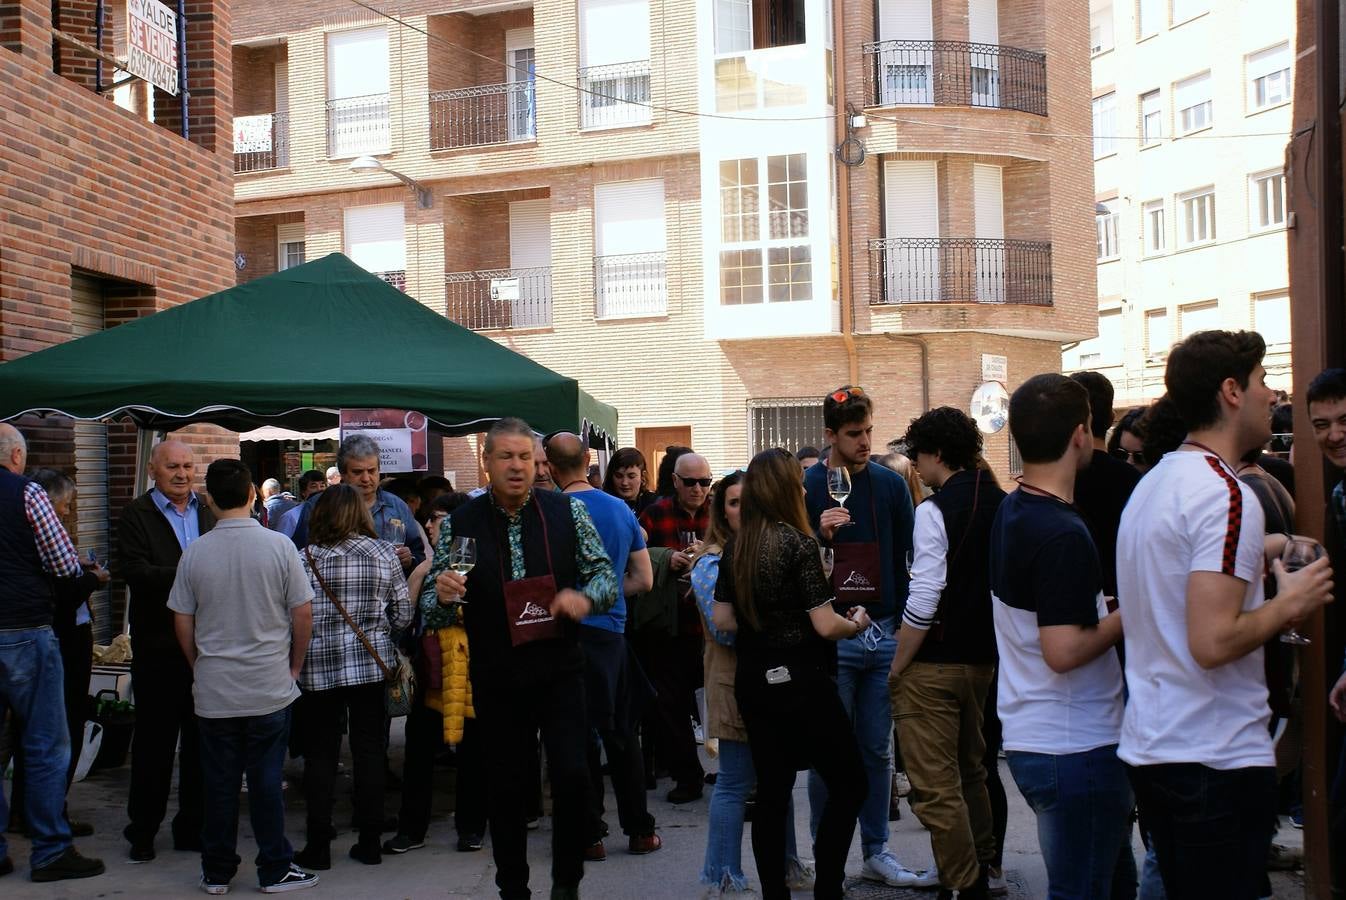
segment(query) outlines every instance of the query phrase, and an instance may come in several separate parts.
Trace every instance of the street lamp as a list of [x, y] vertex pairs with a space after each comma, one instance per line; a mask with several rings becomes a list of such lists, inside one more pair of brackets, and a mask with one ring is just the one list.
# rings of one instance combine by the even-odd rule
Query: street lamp
[[366, 174], [380, 172], [385, 172], [393, 176], [406, 185], [415, 193], [418, 207], [422, 209], [430, 209], [433, 205], [433, 200], [430, 192], [415, 180], [401, 173], [386, 167], [380, 160], [372, 156], [366, 155], [355, 158], [349, 165], [349, 171], [359, 174]]

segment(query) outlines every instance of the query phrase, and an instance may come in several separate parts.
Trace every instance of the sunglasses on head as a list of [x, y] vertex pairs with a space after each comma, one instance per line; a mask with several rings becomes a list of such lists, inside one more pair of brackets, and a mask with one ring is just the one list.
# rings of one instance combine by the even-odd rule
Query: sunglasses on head
[[690, 478], [674, 474], [682, 482], [684, 486], [688, 486], [699, 485], [703, 487], [710, 487], [712, 483], [713, 479], [709, 477], [701, 478]]
[[844, 403], [852, 397], [857, 397], [865, 395], [863, 389], [857, 386], [836, 390], [829, 395], [830, 399], [839, 404]]

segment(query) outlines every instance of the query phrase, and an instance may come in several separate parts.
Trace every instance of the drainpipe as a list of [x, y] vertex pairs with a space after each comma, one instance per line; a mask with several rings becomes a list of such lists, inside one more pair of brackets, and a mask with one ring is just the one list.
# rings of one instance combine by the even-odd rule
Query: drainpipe
[[929, 411], [930, 407], [929, 353], [928, 342], [921, 336], [885, 333], [886, 338], [891, 341], [914, 344], [919, 348], [921, 361], [921, 412]]
[[[846, 350], [848, 366], [848, 383], [854, 385], [859, 382], [859, 364], [854, 332], [853, 293], [851, 284], [853, 269], [851, 258], [851, 234], [849, 218], [849, 167], [834, 156], [836, 174], [838, 230], [838, 271], [841, 337]], [[835, 124], [835, 144], [840, 145], [848, 136], [847, 108], [843, 98], [846, 92], [844, 30], [844, 2], [833, 2], [833, 47], [836, 119]]]

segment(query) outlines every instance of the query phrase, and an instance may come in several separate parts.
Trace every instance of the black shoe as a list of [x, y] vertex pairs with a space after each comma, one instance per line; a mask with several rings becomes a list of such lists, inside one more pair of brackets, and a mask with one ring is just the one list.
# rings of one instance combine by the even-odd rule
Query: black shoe
[[173, 847], [175, 851], [199, 853], [202, 852], [202, 844], [199, 837], [192, 838], [186, 837], [180, 838], [174, 837]]
[[9, 856], [6, 856], [0, 859], [0, 877], [13, 873], [15, 869], [13, 861]]
[[424, 838], [417, 839], [403, 833], [399, 833], [393, 838], [383, 843], [382, 848], [383, 853], [398, 854], [425, 847]]
[[357, 843], [350, 848], [349, 854], [350, 858], [367, 865], [379, 865], [382, 861], [382, 853], [378, 844]]
[[483, 838], [481, 835], [472, 833], [464, 833], [459, 836], [457, 843], [457, 852], [471, 852], [480, 851], [483, 847]]
[[326, 843], [320, 844], [310, 844], [294, 854], [292, 860], [294, 864], [304, 869], [324, 871], [331, 869], [330, 848]]
[[103, 874], [106, 868], [101, 860], [83, 857], [73, 847], [69, 847], [51, 863], [32, 871], [30, 879], [34, 882], [44, 882], [91, 877]]
[[579, 892], [577, 886], [564, 886], [554, 885], [551, 889], [550, 896], [550, 900], [579, 900]]
[[260, 886], [260, 893], [278, 893], [306, 889], [316, 885], [320, 880], [318, 875], [302, 871], [293, 865], [278, 881]]
[[683, 804], [693, 802], [700, 799], [703, 795], [703, 788], [700, 783], [677, 785], [666, 795], [666, 800], [673, 804]]
[[156, 857], [152, 837], [147, 840], [143, 840], [135, 836], [130, 825], [123, 828], [123, 836], [131, 845], [128, 855], [129, 861], [133, 863], [142, 863], [153, 861]]
[[93, 826], [89, 823], [77, 820], [68, 820], [68, 825], [70, 829], [72, 837], [85, 837], [92, 836], [94, 832]]

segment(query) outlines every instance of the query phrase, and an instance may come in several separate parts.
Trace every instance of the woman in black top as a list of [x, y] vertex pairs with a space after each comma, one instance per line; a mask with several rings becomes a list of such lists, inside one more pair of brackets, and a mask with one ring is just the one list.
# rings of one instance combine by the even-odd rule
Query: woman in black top
[[744, 478], [740, 531], [725, 546], [713, 615], [717, 629], [737, 631], [736, 696], [746, 728], [758, 781], [757, 805], [753, 820], [752, 843], [765, 900], [787, 900], [785, 836], [790, 795], [797, 770], [816, 768], [828, 790], [815, 841], [815, 898], [842, 898], [845, 860], [868, 784], [854, 733], [830, 674], [835, 654], [829, 642], [857, 636], [870, 625], [863, 607], [851, 608], [844, 617], [832, 609], [833, 592], [822, 567], [818, 544], [809, 532], [798, 463], [785, 450], [773, 449], [755, 455]]
[[629, 505], [637, 517], [659, 497], [649, 489], [647, 464], [643, 453], [633, 446], [616, 450], [608, 464], [602, 488], [605, 492], [621, 499]]

